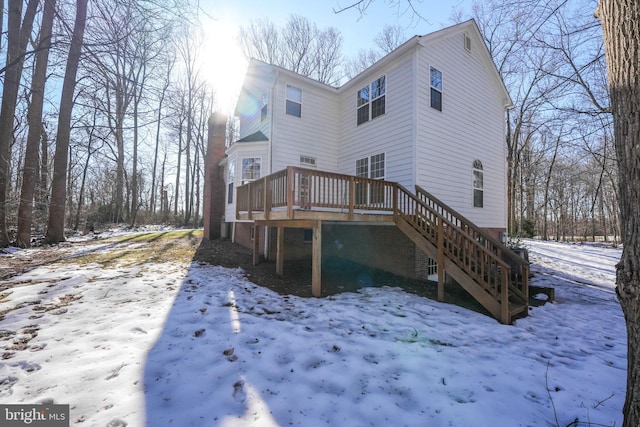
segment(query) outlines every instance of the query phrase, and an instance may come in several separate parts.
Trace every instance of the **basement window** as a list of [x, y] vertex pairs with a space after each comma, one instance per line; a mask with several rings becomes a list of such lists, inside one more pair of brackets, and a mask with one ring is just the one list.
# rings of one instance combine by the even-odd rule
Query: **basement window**
[[312, 243], [313, 241], [313, 229], [304, 229], [303, 232], [303, 242], [306, 243]]

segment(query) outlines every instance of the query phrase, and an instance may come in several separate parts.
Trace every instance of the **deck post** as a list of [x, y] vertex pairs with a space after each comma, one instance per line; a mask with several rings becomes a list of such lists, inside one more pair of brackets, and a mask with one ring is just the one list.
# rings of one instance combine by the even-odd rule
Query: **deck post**
[[398, 184], [394, 183], [392, 187], [393, 195], [393, 210], [394, 222], [397, 222], [398, 217], [399, 213], [398, 200]]
[[246, 185], [248, 185], [247, 190], [247, 201], [248, 211], [247, 216], [248, 214], [248, 219], [252, 220], [252, 189], [253, 187], [251, 182]]
[[260, 229], [261, 227], [256, 223], [254, 223], [254, 229], [253, 250], [253, 264], [254, 266], [258, 264], [259, 262], [259, 257], [260, 237], [259, 239], [260, 233]]
[[321, 297], [321, 269], [322, 253], [321, 255], [322, 247], [322, 221], [319, 220], [315, 222], [313, 229], [312, 258], [312, 295], [315, 297]]
[[437, 238], [438, 244], [437, 265], [438, 285], [437, 296], [437, 300], [443, 303], [445, 299], [444, 292], [444, 272], [445, 274], [444, 265], [445, 260], [444, 253], [444, 229], [443, 222], [441, 218], [438, 219], [438, 234]]
[[292, 167], [287, 167], [287, 176], [286, 180], [287, 184], [286, 187], [287, 211], [287, 218], [292, 220], [293, 214], [293, 210], [294, 188], [294, 172]]
[[284, 256], [284, 241], [285, 227], [277, 227], [276, 262], [276, 274], [279, 276], [283, 276]]
[[508, 269], [503, 267], [501, 270], [501, 282], [502, 280], [501, 289], [501, 323], [506, 324], [506, 325], [511, 324], [510, 314], [509, 299], [509, 277], [510, 275]]
[[268, 186], [268, 178], [265, 176], [263, 179], [263, 184], [264, 198], [263, 203], [264, 215], [265, 219], [269, 219], [269, 213], [271, 210], [271, 195]]
[[354, 213], [355, 197], [355, 180], [353, 176], [349, 176], [349, 206], [348, 215], [349, 215], [348, 219], [351, 221], [353, 218]]

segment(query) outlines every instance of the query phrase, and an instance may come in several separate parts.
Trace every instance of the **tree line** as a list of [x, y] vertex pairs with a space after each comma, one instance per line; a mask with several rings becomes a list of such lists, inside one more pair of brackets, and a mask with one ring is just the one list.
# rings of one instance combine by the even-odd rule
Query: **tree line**
[[[85, 230], [102, 223], [163, 223], [198, 226], [201, 220], [203, 178], [207, 119], [213, 107], [215, 96], [200, 67], [202, 33], [198, 26], [198, 10], [186, 0], [101, 0], [88, 3], [84, 19], [77, 19], [79, 2], [60, 0], [8, 0], [7, 9], [0, 0], [7, 25], [0, 45], [6, 61], [0, 73], [3, 84], [0, 141], [0, 245], [30, 246], [34, 233], [45, 235], [48, 242], [61, 241], [69, 230]], [[602, 42], [598, 23], [583, 2], [569, 1], [554, 4], [533, 0], [478, 1], [471, 10], [515, 105], [507, 112], [505, 152], [508, 162], [507, 190], [509, 234], [561, 239], [619, 238], [615, 154]], [[319, 28], [306, 17], [295, 15], [279, 26], [267, 18], [249, 22], [237, 30], [244, 54], [291, 70], [334, 86], [356, 75], [405, 41], [407, 28], [396, 25], [385, 26], [375, 38], [373, 48], [363, 49], [350, 58], [342, 54], [342, 36], [337, 28]], [[75, 78], [66, 77], [73, 54], [78, 62]], [[83, 37], [74, 43], [74, 32], [83, 23]], [[451, 15], [452, 24], [468, 18], [460, 13]], [[231, 121], [230, 136], [236, 132]]]

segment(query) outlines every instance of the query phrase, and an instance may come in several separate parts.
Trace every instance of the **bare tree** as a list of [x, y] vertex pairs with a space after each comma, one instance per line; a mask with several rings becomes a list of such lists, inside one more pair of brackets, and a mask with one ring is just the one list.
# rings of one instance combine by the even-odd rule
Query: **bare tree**
[[626, 399], [623, 411], [624, 415], [623, 427], [640, 426], [640, 330], [638, 326], [640, 322], [640, 149], [640, 88], [638, 62], [640, 54], [640, 9], [636, 1], [600, 0], [597, 5], [596, 14], [601, 23], [605, 50], [614, 127], [614, 145], [617, 152], [619, 204], [623, 244], [623, 250], [620, 262], [616, 265], [616, 290], [626, 320], [628, 340], [627, 358], [628, 362]]
[[377, 34], [374, 40], [376, 44], [380, 50], [383, 54], [388, 54], [394, 50], [407, 40], [407, 39], [401, 26], [397, 25], [385, 25], [380, 33]]
[[39, 49], [36, 55], [35, 67], [31, 87], [31, 101], [29, 105], [28, 116], [29, 133], [28, 133], [20, 201], [18, 213], [17, 246], [25, 248], [31, 245], [32, 210], [36, 184], [36, 175], [38, 167], [40, 140], [42, 133], [42, 123], [44, 95], [49, 53], [51, 42], [52, 30], [56, 4], [56, 0], [45, 0], [44, 8], [38, 44]]
[[253, 58], [288, 69], [302, 75], [313, 78], [327, 84], [335, 84], [340, 80], [339, 69], [342, 59], [342, 36], [335, 28], [319, 29], [306, 18], [298, 15], [291, 15], [283, 27], [279, 28], [270, 21], [266, 19], [251, 22], [249, 26], [240, 28], [239, 37], [244, 55], [248, 58]]
[[10, 159], [13, 140], [14, 118], [27, 43], [31, 34], [33, 23], [37, 12], [38, 0], [29, 0], [23, 19], [22, 12], [23, 0], [8, 0], [8, 15], [6, 65], [3, 84], [2, 101], [0, 113], [0, 247], [8, 246], [9, 240], [6, 218], [7, 214], [7, 206], [6, 199], [9, 180]]
[[163, 105], [171, 80], [171, 75], [173, 67], [175, 63], [175, 57], [171, 57], [166, 63], [166, 72], [164, 80], [158, 96], [158, 105], [154, 154], [153, 158], [152, 177], [150, 201], [150, 212], [155, 213], [156, 209], [157, 189], [156, 191], [157, 168], [159, 153], [162, 117], [163, 111]]
[[353, 78], [358, 74], [375, 63], [385, 55], [399, 47], [406, 39], [404, 32], [400, 26], [385, 25], [381, 31], [374, 39], [374, 41], [378, 49], [361, 49], [354, 58], [347, 59], [344, 63], [343, 68], [345, 77], [349, 79]]
[[87, 0], [78, 0], [76, 6], [76, 16], [63, 83], [60, 105], [54, 164], [54, 172], [52, 181], [51, 200], [47, 232], [45, 240], [49, 243], [54, 243], [64, 241], [66, 195], [67, 191], [66, 182], [69, 144], [71, 128], [71, 123], [77, 72], [82, 50], [87, 10]]

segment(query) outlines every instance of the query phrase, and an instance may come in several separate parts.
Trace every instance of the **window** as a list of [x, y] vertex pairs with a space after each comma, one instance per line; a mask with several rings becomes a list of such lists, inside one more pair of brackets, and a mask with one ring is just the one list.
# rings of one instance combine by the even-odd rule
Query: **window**
[[301, 117], [302, 99], [302, 89], [292, 86], [286, 84], [286, 114], [291, 115], [297, 117]]
[[[360, 159], [356, 161], [356, 176], [381, 180], [385, 178], [385, 153], [381, 153], [367, 158]], [[356, 183], [355, 194], [356, 204], [369, 204], [384, 203], [384, 186], [379, 186], [369, 185], [362, 183]]]
[[243, 182], [253, 180], [260, 178], [261, 158], [242, 158], [242, 178]]
[[313, 229], [303, 229], [303, 242], [306, 243], [312, 243], [313, 241]]
[[469, 52], [471, 52], [471, 39], [468, 34], [464, 34], [464, 45], [465, 49]]
[[382, 153], [377, 155], [371, 156], [370, 161], [370, 167], [371, 171], [370, 174], [370, 178], [377, 179], [383, 179], [385, 174], [385, 155], [386, 154]]
[[442, 73], [434, 67], [430, 67], [430, 89], [431, 107], [439, 111], [442, 111]]
[[473, 163], [473, 191], [474, 207], [483, 207], [483, 166], [480, 160], [475, 160]]
[[357, 98], [357, 124], [359, 125], [369, 120], [369, 85], [368, 87], [363, 88], [358, 91]]
[[316, 168], [317, 162], [316, 158], [307, 156], [300, 155], [300, 165], [303, 166]]
[[261, 121], [263, 121], [267, 118], [268, 110], [268, 98], [265, 93], [264, 95], [263, 93], [262, 98], [261, 118]]
[[384, 114], [385, 114], [386, 102], [386, 76], [382, 76], [357, 92], [357, 125], [359, 125]]
[[[360, 177], [369, 178], [369, 165], [368, 158], [364, 158], [356, 161], [356, 176]], [[367, 198], [366, 185], [362, 183], [358, 182], [355, 188], [355, 204], [366, 204]]]
[[228, 205], [233, 203], [234, 193], [235, 166], [235, 161], [231, 160], [228, 165], [227, 196], [227, 201]]

